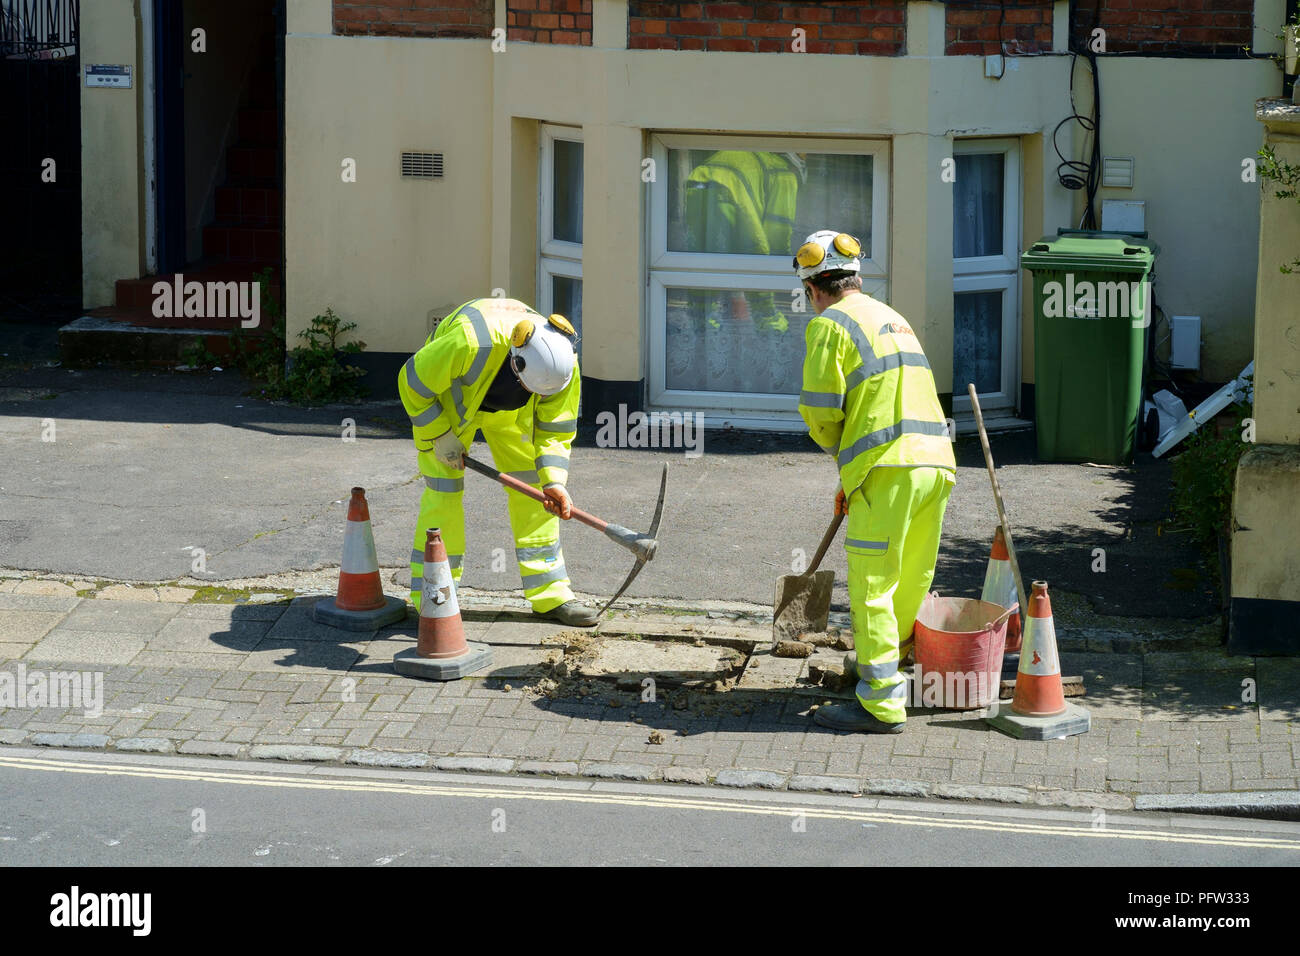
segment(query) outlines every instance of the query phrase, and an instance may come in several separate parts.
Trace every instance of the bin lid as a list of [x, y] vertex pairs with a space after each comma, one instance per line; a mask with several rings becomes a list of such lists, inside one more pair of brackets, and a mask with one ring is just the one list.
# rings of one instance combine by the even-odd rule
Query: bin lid
[[1155, 257], [1153, 245], [1149, 240], [1128, 236], [1091, 236], [1064, 235], [1043, 237], [1021, 255], [1022, 267], [1032, 270], [1082, 269], [1099, 271], [1150, 272]]

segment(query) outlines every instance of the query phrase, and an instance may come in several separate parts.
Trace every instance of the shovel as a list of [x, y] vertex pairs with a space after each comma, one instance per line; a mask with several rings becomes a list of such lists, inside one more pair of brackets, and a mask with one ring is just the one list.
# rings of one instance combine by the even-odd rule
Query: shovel
[[801, 574], [781, 576], [777, 581], [774, 601], [773, 640], [793, 639], [803, 631], [826, 631], [834, 578], [834, 570], [818, 571], [819, 565], [839, 529], [844, 517], [837, 513], [826, 531], [807, 571]]

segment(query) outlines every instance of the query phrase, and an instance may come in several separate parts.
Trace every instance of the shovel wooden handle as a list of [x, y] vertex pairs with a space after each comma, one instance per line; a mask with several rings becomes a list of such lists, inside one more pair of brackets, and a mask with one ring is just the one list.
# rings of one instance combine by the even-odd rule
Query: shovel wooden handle
[[1027, 598], [1009, 524], [1006, 515], [999, 484], [996, 475], [988, 437], [985, 428], [975, 386], [973, 383], [968, 383], [968, 392], [977, 424], [982, 447], [1000, 522], [1003, 532], [1017, 592], [1019, 608], [1028, 608]]
[[844, 517], [843, 513], [837, 513], [827, 529], [813, 558], [808, 568], [804, 573], [805, 576], [810, 576], [817, 570], [831, 543], [836, 535]]

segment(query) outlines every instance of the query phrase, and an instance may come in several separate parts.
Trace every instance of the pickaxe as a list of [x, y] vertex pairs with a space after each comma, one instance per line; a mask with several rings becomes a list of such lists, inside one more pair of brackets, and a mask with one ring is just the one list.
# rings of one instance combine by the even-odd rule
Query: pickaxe
[[[653, 559], [657, 550], [656, 536], [660, 523], [665, 496], [668, 467], [666, 462], [663, 467], [659, 494], [651, 526], [648, 532], [643, 534], [604, 520], [574, 506], [572, 510], [572, 517], [589, 526], [604, 533], [607, 537], [631, 551], [636, 557], [636, 563], [619, 589], [597, 613], [602, 615], [626, 590], [648, 561]], [[464, 459], [466, 467], [494, 480], [506, 487], [540, 502], [548, 501], [544, 494], [526, 483], [466, 455]]]

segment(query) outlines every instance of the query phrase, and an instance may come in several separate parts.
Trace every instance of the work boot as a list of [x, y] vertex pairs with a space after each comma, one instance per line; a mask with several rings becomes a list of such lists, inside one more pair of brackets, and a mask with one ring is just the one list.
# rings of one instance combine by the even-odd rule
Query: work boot
[[567, 626], [578, 627], [592, 627], [599, 621], [599, 614], [595, 609], [585, 606], [573, 599], [544, 612], [534, 611], [533, 613], [542, 618], [559, 622]]
[[885, 734], [898, 734], [904, 730], [905, 722], [887, 723], [876, 718], [863, 708], [860, 703], [824, 704], [814, 714], [815, 723], [835, 730]]

